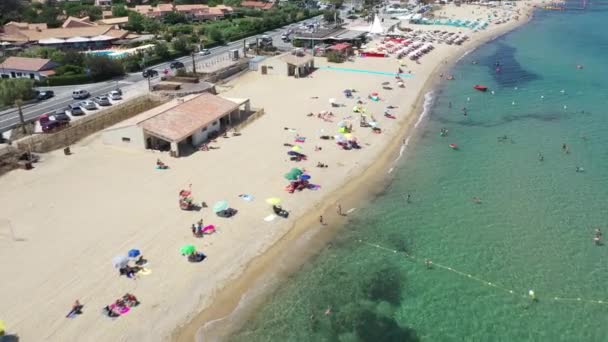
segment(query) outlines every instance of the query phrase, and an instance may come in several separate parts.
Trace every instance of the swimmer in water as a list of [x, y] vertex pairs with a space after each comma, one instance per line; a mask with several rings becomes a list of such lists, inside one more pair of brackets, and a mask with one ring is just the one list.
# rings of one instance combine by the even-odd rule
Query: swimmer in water
[[542, 162], [543, 160], [544, 162], [544, 157], [542, 153], [540, 151], [538, 154], [538, 160]]
[[482, 203], [480, 198], [478, 197], [474, 197], [473, 196], [472, 201], [477, 204], [481, 204]]

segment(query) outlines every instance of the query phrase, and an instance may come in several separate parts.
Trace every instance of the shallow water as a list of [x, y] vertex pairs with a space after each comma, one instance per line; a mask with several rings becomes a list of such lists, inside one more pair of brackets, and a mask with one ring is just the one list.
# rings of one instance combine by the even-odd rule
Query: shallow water
[[[608, 311], [606, 290], [608, 247], [593, 245], [593, 227], [607, 228], [605, 219], [608, 194], [608, 119], [605, 114], [608, 103], [608, 31], [601, 29], [608, 16], [607, 2], [595, 2], [586, 11], [538, 12], [533, 22], [465, 56], [452, 71], [457, 80], [447, 82], [434, 92], [435, 101], [430, 114], [412, 138], [411, 145], [393, 173], [394, 181], [372, 204], [350, 216], [348, 225], [326, 249], [283, 284], [242, 330], [230, 338], [237, 341], [604, 341], [608, 330], [603, 318]], [[491, 91], [482, 93], [472, 89], [475, 84], [487, 85]], [[539, 302], [533, 302], [527, 292], [533, 289]], [[449, 129], [448, 137], [438, 135], [441, 128]], [[423, 260], [430, 259], [435, 265], [428, 269]], [[448, 148], [450, 142], [459, 145], [458, 151]], [[482, 204], [473, 203], [472, 197], [480, 197]], [[576, 172], [576, 166], [584, 168], [585, 172]], [[565, 142], [570, 153], [561, 149]]]

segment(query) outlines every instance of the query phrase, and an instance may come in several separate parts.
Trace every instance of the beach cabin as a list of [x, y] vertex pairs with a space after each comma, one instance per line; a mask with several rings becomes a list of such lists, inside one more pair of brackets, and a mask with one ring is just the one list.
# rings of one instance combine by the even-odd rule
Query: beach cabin
[[171, 156], [177, 157], [193, 151], [195, 148], [232, 127], [243, 120], [251, 110], [249, 99], [228, 99], [208, 93], [203, 93], [178, 98], [142, 113], [104, 130], [102, 134], [102, 139], [105, 144], [163, 151], [170, 151]]
[[280, 58], [284, 63], [285, 68], [284, 71], [287, 76], [293, 76], [297, 78], [304, 77], [309, 74], [314, 70], [314, 57], [300, 49], [296, 49], [290, 53], [286, 54]]

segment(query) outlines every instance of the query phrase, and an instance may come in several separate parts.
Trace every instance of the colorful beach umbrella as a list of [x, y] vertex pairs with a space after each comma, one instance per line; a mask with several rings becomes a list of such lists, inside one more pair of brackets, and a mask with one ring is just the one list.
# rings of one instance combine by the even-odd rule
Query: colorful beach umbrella
[[297, 152], [303, 151], [302, 150], [302, 148], [300, 146], [296, 145], [292, 147], [291, 150]]
[[271, 205], [277, 205], [281, 203], [281, 199], [280, 199], [276, 197], [274, 197], [266, 199], [266, 202]]
[[132, 249], [128, 251], [128, 256], [131, 258], [135, 258], [141, 255], [141, 254], [140, 250], [136, 249]]
[[196, 248], [194, 245], [190, 244], [186, 245], [185, 245], [180, 248], [180, 253], [183, 255], [190, 255], [196, 252]]
[[124, 267], [128, 265], [129, 259], [129, 257], [125, 255], [121, 255], [114, 257], [112, 260], [112, 264], [114, 267], [115, 268], [119, 269]]
[[216, 202], [213, 207], [213, 211], [216, 213], [223, 211], [227, 209], [228, 209], [228, 202], [224, 200], [218, 202]]

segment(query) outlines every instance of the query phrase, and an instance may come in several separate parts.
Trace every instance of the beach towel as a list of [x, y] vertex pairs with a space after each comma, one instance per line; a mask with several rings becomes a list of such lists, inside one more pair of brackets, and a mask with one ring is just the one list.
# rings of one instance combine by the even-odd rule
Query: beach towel
[[251, 195], [247, 194], [246, 194], [239, 195], [240, 198], [246, 201], [251, 201], [255, 198]]

